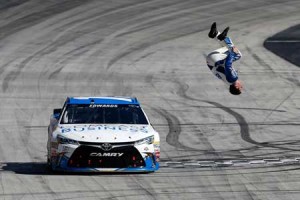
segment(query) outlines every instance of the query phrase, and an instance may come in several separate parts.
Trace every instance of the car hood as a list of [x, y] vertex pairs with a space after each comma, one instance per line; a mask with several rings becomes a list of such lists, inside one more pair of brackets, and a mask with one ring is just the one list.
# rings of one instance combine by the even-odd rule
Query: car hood
[[56, 130], [57, 134], [59, 134], [63, 136], [77, 141], [88, 142], [108, 142], [112, 143], [123, 142], [131, 142], [139, 140], [145, 138], [149, 136], [154, 135], [155, 131], [151, 125], [126, 125], [122, 124], [112, 125], [106, 125], [100, 124], [102, 125], [60, 125]]

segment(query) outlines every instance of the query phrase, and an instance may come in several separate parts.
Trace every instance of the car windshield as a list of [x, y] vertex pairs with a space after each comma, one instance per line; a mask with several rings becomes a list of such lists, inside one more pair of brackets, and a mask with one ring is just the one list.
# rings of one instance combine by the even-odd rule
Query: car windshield
[[61, 120], [61, 124], [149, 124], [142, 110], [139, 105], [111, 105], [87, 104], [89, 105], [83, 104], [68, 104], [64, 112]]

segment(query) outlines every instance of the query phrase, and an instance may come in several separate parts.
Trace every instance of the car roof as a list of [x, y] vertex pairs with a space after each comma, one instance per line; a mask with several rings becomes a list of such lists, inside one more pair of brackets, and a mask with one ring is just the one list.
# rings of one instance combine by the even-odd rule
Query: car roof
[[110, 97], [108, 96], [104, 96], [102, 97], [68, 97], [67, 100], [67, 104], [118, 104], [116, 105], [124, 104], [122, 105], [126, 104], [139, 105], [137, 98], [133, 97], [115, 96]]

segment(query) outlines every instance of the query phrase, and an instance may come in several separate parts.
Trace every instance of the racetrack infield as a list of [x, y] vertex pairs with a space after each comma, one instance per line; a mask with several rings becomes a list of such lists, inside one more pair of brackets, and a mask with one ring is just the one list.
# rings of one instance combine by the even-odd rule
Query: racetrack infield
[[296, 25], [278, 33], [273, 36], [268, 38], [264, 43], [265, 48], [266, 48], [277, 55], [298, 66], [300, 66], [300, 25]]

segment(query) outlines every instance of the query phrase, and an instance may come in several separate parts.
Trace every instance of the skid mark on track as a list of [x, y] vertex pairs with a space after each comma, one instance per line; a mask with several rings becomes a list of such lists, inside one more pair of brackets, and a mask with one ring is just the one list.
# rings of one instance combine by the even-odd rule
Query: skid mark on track
[[[179, 85], [178, 91], [175, 93], [177, 94], [185, 99], [189, 100], [202, 102], [207, 103], [214, 106], [215, 108], [220, 109], [224, 111], [232, 116], [236, 119], [238, 126], [239, 124], [241, 137], [244, 141], [253, 144], [259, 147], [269, 147], [286, 151], [300, 151], [297, 149], [286, 147], [282, 145], [270, 142], [258, 142], [252, 139], [250, 133], [249, 129], [249, 125], [245, 118], [240, 114], [232, 109], [224, 106], [219, 103], [211, 101], [203, 100], [194, 98], [187, 95], [186, 93], [188, 89], [188, 86], [185, 86], [177, 80], [173, 82]], [[271, 112], [276, 111], [277, 111], [277, 108], [271, 110]], [[241, 157], [244, 157], [242, 153], [239, 151], [241, 153], [239, 153]]]
[[101, 40], [91, 42], [91, 43], [86, 44], [72, 50], [62, 55], [60, 59], [54, 64], [53, 68], [55, 68], [54, 70], [52, 69], [51, 68], [52, 72], [49, 76], [48, 79], [54, 79], [63, 69], [69, 61], [72, 61], [90, 50], [90, 48], [91, 48], [102, 41], [102, 39], [99, 39]]
[[252, 139], [249, 132], [249, 126], [247, 122], [244, 117], [240, 114], [236, 112], [229, 108], [225, 107], [222, 105], [218, 103], [210, 101], [202, 101], [208, 103], [217, 107], [233, 116], [237, 121], [240, 127], [241, 138], [245, 141], [249, 143], [251, 143], [257, 145], [261, 145], [260, 143]]
[[[194, 24], [183, 25], [186, 27], [176, 27], [176, 31], [175, 31], [171, 29], [167, 30], [163, 30], [159, 33], [159, 37], [152, 38], [152, 40], [151, 41], [148, 37], [144, 40], [143, 44], [131, 45], [132, 47], [126, 49], [122, 52], [120, 52], [112, 59], [108, 62], [107, 67], [108, 68], [109, 68], [115, 63], [119, 60], [135, 52], [139, 52], [154, 45], [171, 40], [186, 36], [203, 30], [201, 29], [197, 29], [189, 27], [192, 26], [194, 27]], [[202, 6], [200, 7], [195, 9], [195, 7], [185, 8], [186, 15], [185, 15], [181, 13], [182, 11], [176, 11], [169, 13], [163, 17], [162, 16], [161, 14], [159, 18], [155, 18], [150, 20], [146, 23], [135, 25], [130, 29], [129, 30], [124, 32], [120, 31], [120, 33], [119, 34], [115, 33], [115, 37], [114, 35], [113, 38], [123, 36], [137, 32], [145, 31], [146, 30], [160, 25], [162, 26], [166, 23], [179, 18], [183, 18], [187, 16], [187, 14], [196, 13], [200, 11], [198, 10], [197, 12], [197, 9], [204, 9], [202, 8], [206, 6]], [[169, 37], [169, 36], [165, 38], [163, 37], [169, 32], [173, 32], [173, 36], [175, 33], [178, 34], [172, 37]], [[188, 30], [191, 32], [186, 32], [182, 31], [181, 33], [177, 31], [180, 30]], [[177, 23], [180, 24], [187, 24], [185, 23]], [[227, 2], [224, 3], [228, 3], [228, 0]], [[223, 3], [225, 2], [220, 2]], [[178, 15], [180, 16], [175, 16]]]
[[275, 75], [276, 75], [276, 74], [271, 66], [268, 64], [255, 53], [252, 50], [252, 49], [247, 46], [246, 49], [250, 55], [251, 57], [252, 55], [253, 59], [257, 61], [259, 65], [267, 69], [269, 73], [267, 74], [271, 74], [271, 73]]
[[12, 8], [20, 5], [25, 3], [29, 1], [30, 0], [12, 0], [8, 1], [1, 1], [0, 8], [0, 10], [4, 10]]
[[[203, 146], [201, 147], [205, 146], [205, 152], [206, 154], [210, 154], [210, 156], [215, 156], [215, 158], [220, 158], [222, 157], [219, 152], [216, 151], [214, 147], [213, 147], [209, 141], [202, 132], [197, 125], [197, 124], [192, 123], [191, 126], [193, 126], [196, 130], [198, 134], [198, 138], [199, 138], [201, 142], [199, 145]], [[181, 82], [176, 79], [172, 81], [178, 85], [178, 89], [174, 92], [178, 95], [181, 96], [186, 96], [186, 91], [188, 91], [189, 87], [189, 85]]]
[[[281, 75], [283, 74], [277, 73], [275, 72], [272, 67], [268, 64], [255, 53], [247, 46], [246, 49], [251, 56], [260, 64], [258, 65], [265, 67], [270, 72], [267, 74], [273, 74], [275, 76], [280, 77], [280, 78], [288, 81], [292, 83], [298, 87], [300, 85], [296, 83], [298, 82], [287, 78], [285, 78]], [[286, 96], [278, 105], [274, 107], [268, 115], [264, 118], [263, 123], [272, 115], [274, 111], [275, 111], [285, 102], [293, 95], [294, 95], [295, 91], [295, 87], [288, 87], [293, 89], [292, 90], [289, 95]]]
[[[179, 38], [184, 37], [191, 35], [192, 35], [201, 31], [205, 29], [198, 28], [197, 30], [187, 31], [188, 32], [179, 33], [176, 35], [171, 37], [167, 36], [166, 35], [164, 39], [163, 33], [161, 37], [158, 37], [145, 39], [143, 43], [141, 44], [133, 44], [132, 47], [128, 47], [127, 49], [122, 52], [116, 54], [108, 63], [106, 68], [109, 69], [110, 69], [112, 65], [113, 65], [117, 62], [125, 57], [135, 53], [138, 53], [144, 51], [144, 50], [164, 42], [168, 42]], [[189, 30], [188, 28], [186, 29], [181, 29], [184, 30]], [[170, 32], [174, 31], [176, 30], [170, 30]]]
[[163, 109], [159, 109], [153, 108], [153, 109], [167, 120], [169, 128], [169, 130], [168, 134], [166, 138], [166, 142], [172, 146], [177, 147], [175, 148], [180, 148], [188, 150], [197, 150], [189, 147], [187, 147], [185, 146], [179, 142], [179, 136], [181, 132], [181, 128], [179, 124], [180, 124], [179, 120], [174, 116]]
[[156, 200], [154, 199], [159, 199], [157, 198], [156, 198], [156, 194], [153, 190], [152, 191], [150, 186], [144, 186], [143, 181], [144, 180], [138, 180], [141, 178], [137, 177], [132, 177], [133, 181], [135, 182], [137, 187], [138, 187], [138, 190], [144, 191], [148, 198], [149, 196], [150, 198]]
[[[269, 147], [282, 150], [289, 151], [299, 151], [298, 149], [294, 149], [277, 144], [273, 144], [272, 142], [258, 142], [252, 139], [250, 133], [249, 129], [249, 125], [245, 118], [240, 114], [232, 109], [224, 106], [219, 103], [211, 101], [204, 100], [198, 99], [191, 97], [186, 94], [187, 90], [186, 87], [184, 87], [180, 86], [177, 94], [182, 97], [189, 100], [202, 102], [210, 104], [217, 108], [222, 110], [233, 116], [236, 120], [238, 125], [239, 125], [240, 129], [241, 138], [245, 141], [252, 144], [262, 147]], [[276, 109], [271, 109], [271, 113], [275, 111], [277, 111], [278, 107], [274, 108]]]
[[66, 11], [90, 2], [92, 0], [81, 1], [65, 0], [63, 1], [59, 1], [59, 3], [54, 4], [44, 8], [41, 10], [27, 15], [8, 24], [4, 26], [0, 27], [0, 33], [1, 31], [0, 40], [1, 40], [10, 35], [34, 25], [48, 19], [49, 18], [54, 15], [56, 15], [62, 13]]
[[157, 16], [148, 16], [148, 18], [142, 21], [134, 18], [130, 20], [126, 21], [126, 23], [130, 23], [132, 24], [111, 34], [107, 38], [107, 42], [111, 41], [117, 37], [125, 37], [128, 35], [136, 34], [138, 33], [147, 35], [147, 32], [156, 32], [149, 36], [150, 37], [145, 38], [140, 42], [133, 41], [131, 45], [127, 45], [117, 52], [116, 52], [112, 59], [109, 60], [107, 64], [107, 70], [114, 64], [123, 58], [135, 53], [140, 52], [153, 46], [157, 45], [161, 43], [166, 42], [191, 35], [199, 32], [205, 30], [196, 26], [193, 21], [197, 19], [187, 20], [187, 16], [197, 13], [204, 7], [202, 6], [198, 6], [196, 1], [191, 1], [190, 3], [184, 2], [185, 3], [179, 2], [179, 4], [185, 4], [189, 6], [184, 7], [184, 11], [182, 10], [178, 10], [177, 6], [172, 5], [168, 5], [164, 8], [152, 7], [148, 8], [152, 11], [157, 9], [162, 10], [174, 6], [174, 9], [165, 13], [161, 14]]
[[[47, 12], [43, 11], [39, 11], [42, 13], [47, 13], [45, 14], [40, 14], [41, 16], [40, 18], [36, 18], [36, 15], [39, 15], [39, 13], [35, 13], [19, 20], [14, 21], [12, 24], [9, 24], [0, 28], [0, 32], [6, 31], [8, 35], [16, 32], [34, 25], [38, 23], [42, 22], [42, 20], [45, 20], [53, 15], [59, 14], [82, 4], [78, 2], [71, 5], [69, 1], [65, 1], [58, 4], [57, 4], [50, 8], [47, 8]], [[37, 51], [30, 56], [28, 57], [19, 64], [15, 66], [16, 69], [8, 73], [4, 78], [2, 86], [2, 90], [5, 92], [8, 88], [10, 82], [15, 80], [20, 74], [27, 64], [31, 62], [34, 58], [36, 62], [41, 56], [42, 56], [50, 53], [56, 50], [58, 46], [60, 46], [64, 45], [69, 42], [74, 40], [75, 38], [71, 37], [67, 36], [69, 37], [60, 38], [62, 39], [60, 41], [56, 41], [45, 47]], [[0, 40], [1, 39], [7, 35], [4, 32], [1, 36]], [[16, 25], [20, 23], [23, 25], [21, 27]], [[15, 27], [19, 28], [17, 29], [19, 30], [14, 30]], [[86, 1], [85, 3], [89, 2], [90, 1]], [[38, 19], [40, 20], [35, 20]]]
[[204, 102], [212, 105], [226, 112], [234, 117], [238, 123], [238, 124], [240, 127], [241, 138], [245, 141], [256, 145], [260, 145], [262, 144], [254, 140], [250, 137], [249, 128], [249, 126], [247, 122], [244, 117], [240, 114], [227, 107], [224, 106], [219, 103], [205, 100], [201, 100], [193, 98], [187, 95], [186, 92], [188, 90], [181, 90], [178, 94], [183, 98], [195, 101]]
[[[203, 151], [198, 149], [186, 146], [179, 142], [179, 137], [182, 131], [181, 126], [179, 119], [164, 109], [160, 109], [152, 108], [154, 110], [166, 119], [168, 124], [169, 130], [169, 131], [166, 137], [166, 142], [170, 145], [180, 149], [188, 150], [193, 151], [202, 151], [212, 155], [216, 156], [216, 158], [220, 158], [219, 153], [215, 151], [215, 150], [209, 142], [199, 130], [199, 132], [201, 139], [201, 145], [205, 146], [207, 150]], [[193, 128], [197, 128], [195, 124]], [[193, 124], [190, 125], [193, 126]]]

